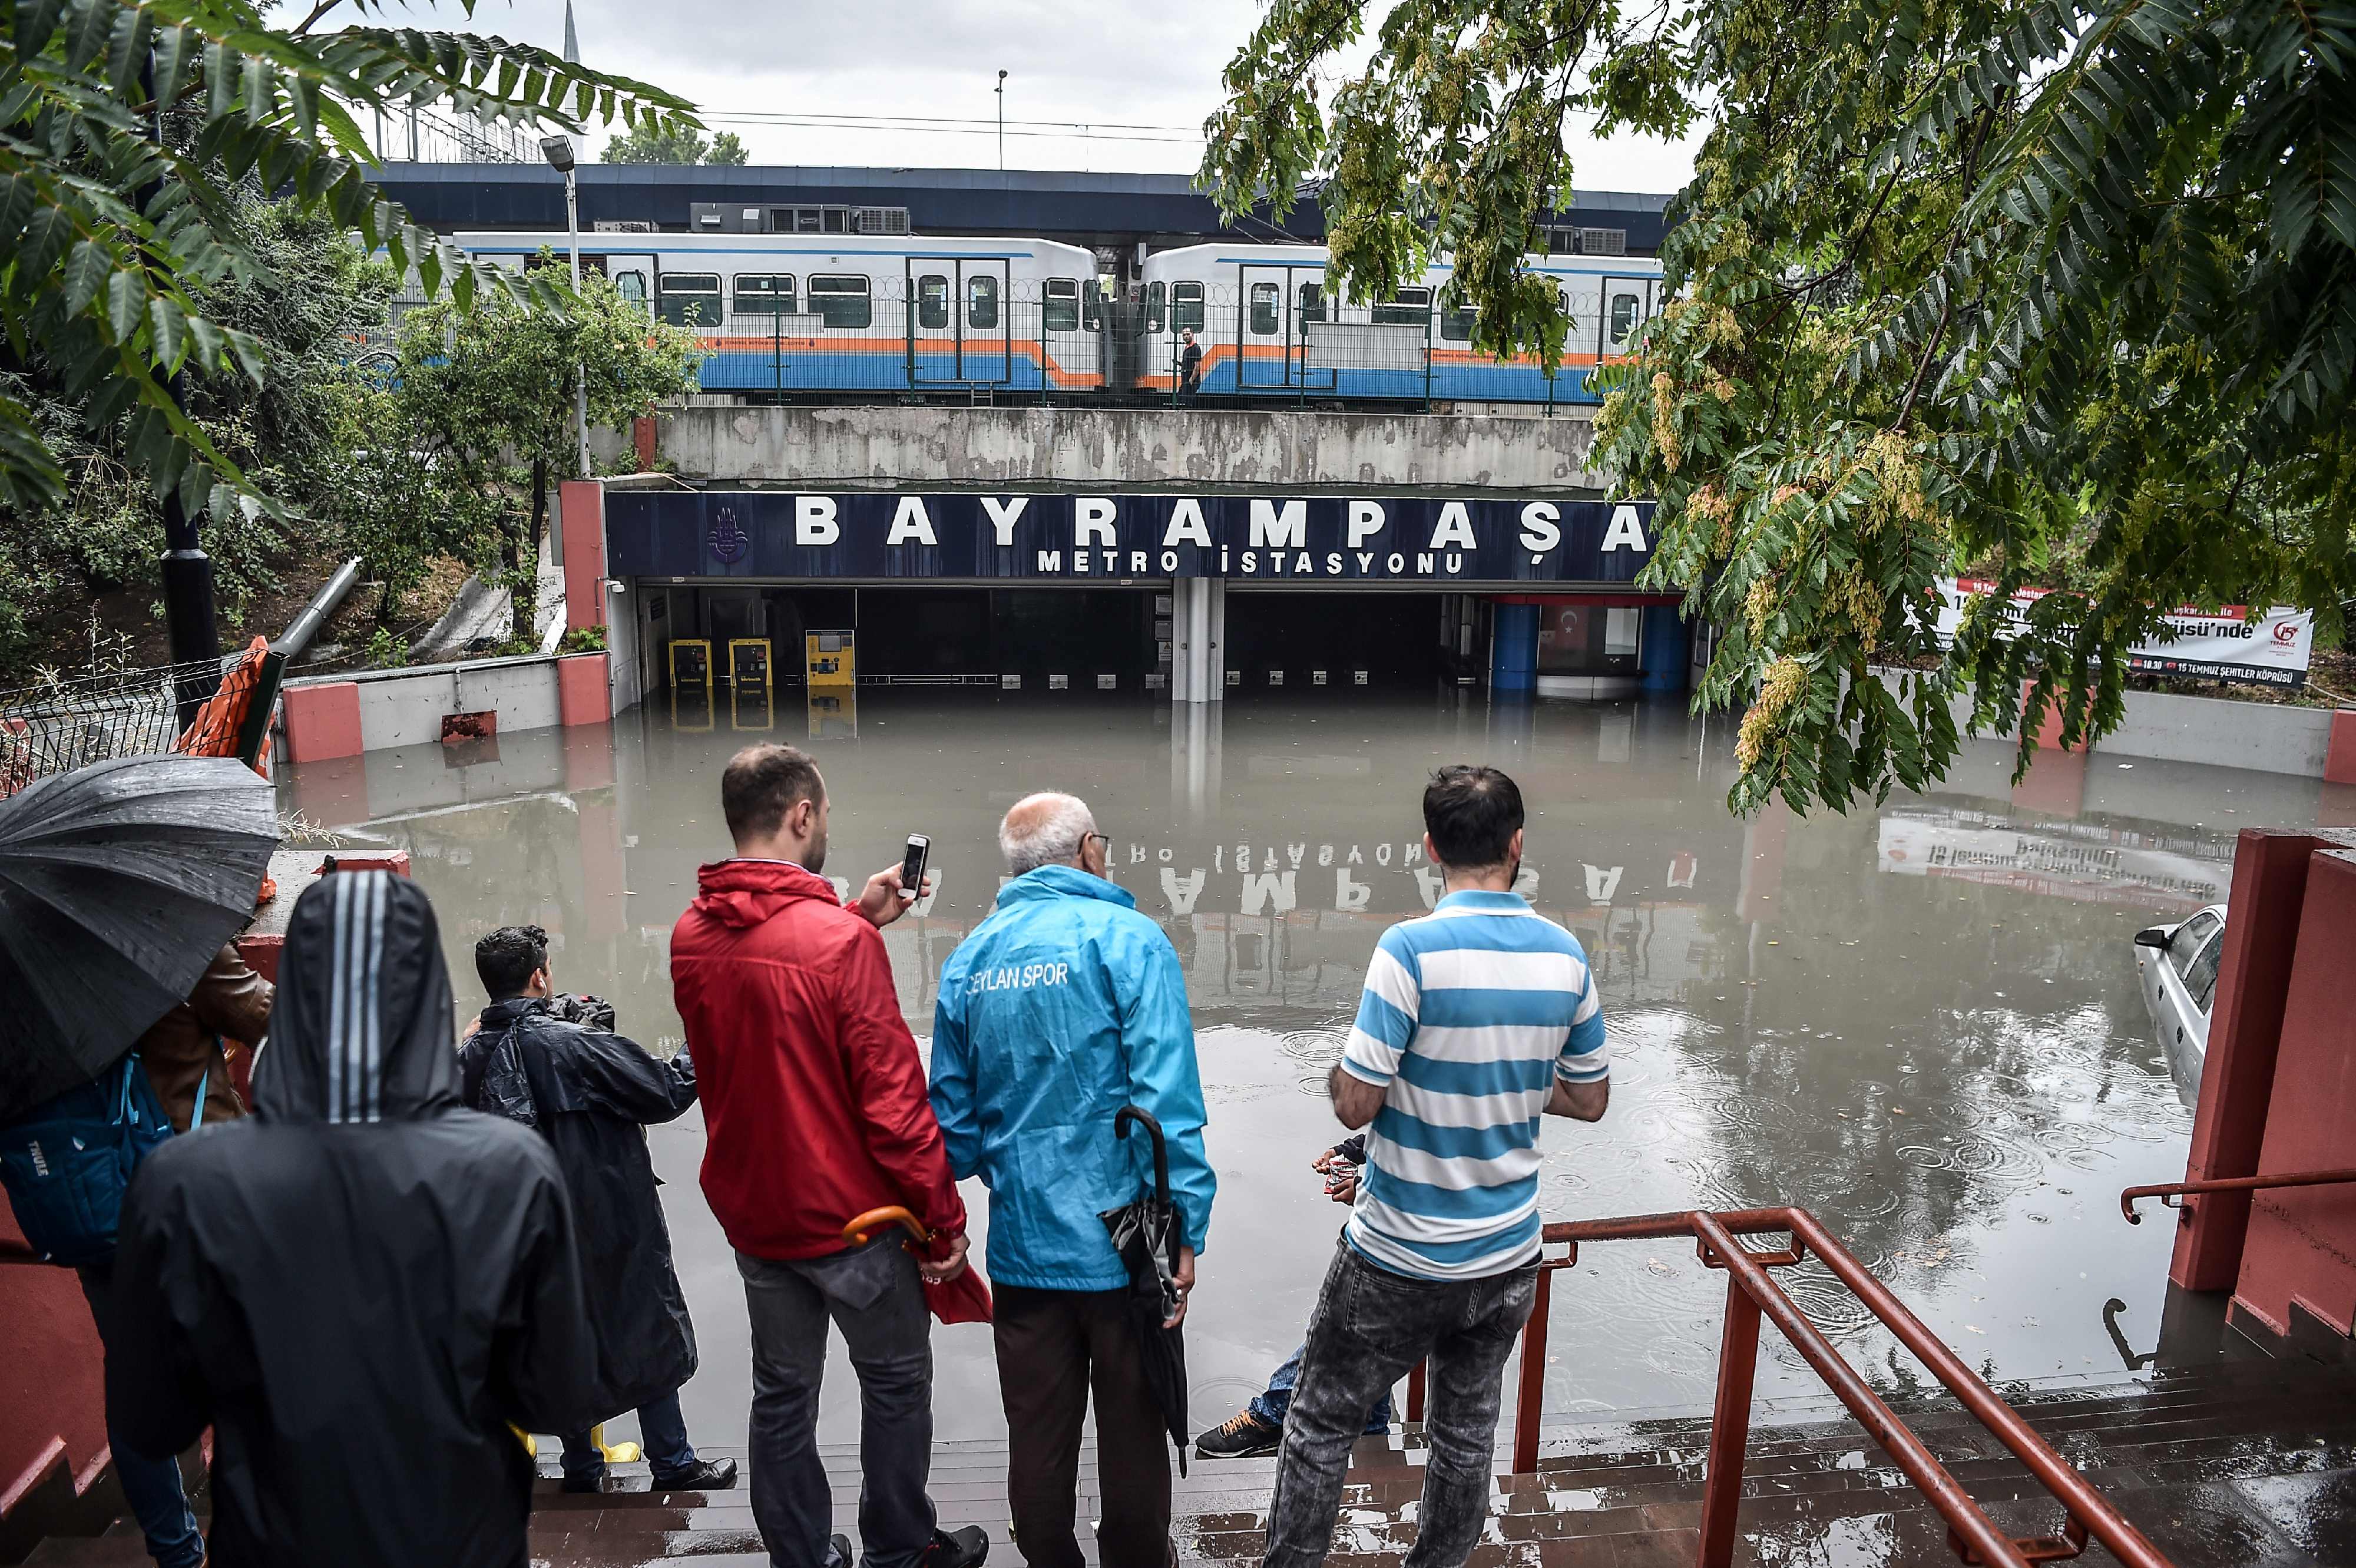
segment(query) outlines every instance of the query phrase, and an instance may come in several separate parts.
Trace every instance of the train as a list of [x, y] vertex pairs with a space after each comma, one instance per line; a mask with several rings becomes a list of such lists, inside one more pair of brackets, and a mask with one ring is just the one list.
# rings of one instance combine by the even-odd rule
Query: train
[[[1151, 252], [1124, 288], [1111, 285], [1093, 251], [1045, 239], [730, 233], [584, 234], [583, 262], [661, 319], [695, 330], [703, 344], [702, 391], [798, 400], [939, 395], [981, 399], [1157, 398], [1473, 404], [1595, 403], [1588, 377], [1596, 366], [1628, 350], [1663, 301], [1659, 262], [1644, 257], [1528, 256], [1527, 270], [1554, 280], [1572, 328], [1564, 359], [1552, 378], [1531, 355], [1500, 360], [1472, 348], [1474, 316], [1448, 296], [1451, 272], [1443, 257], [1384, 302], [1329, 298], [1323, 245], [1210, 243]], [[453, 242], [479, 262], [512, 268], [569, 254], [563, 231], [459, 232]]]

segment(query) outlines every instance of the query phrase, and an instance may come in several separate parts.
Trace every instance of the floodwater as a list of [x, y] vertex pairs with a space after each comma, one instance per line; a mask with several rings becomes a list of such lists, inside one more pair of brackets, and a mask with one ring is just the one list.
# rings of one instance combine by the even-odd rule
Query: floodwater
[[[814, 750], [833, 793], [830, 875], [855, 878], [896, 861], [905, 833], [931, 834], [937, 893], [886, 935], [908, 1026], [926, 1040], [939, 968], [995, 897], [997, 820], [1022, 793], [1054, 787], [1087, 797], [1112, 840], [1113, 875], [1169, 932], [1188, 975], [1220, 1192], [1188, 1330], [1196, 1426], [1227, 1416], [1297, 1341], [1341, 1221], [1308, 1162], [1340, 1136], [1321, 1086], [1355, 1013], [1363, 965], [1386, 925], [1424, 912], [1440, 886], [1419, 853], [1419, 787], [1436, 764], [1479, 759], [1511, 770], [1531, 808], [1524, 891], [1582, 940], [1598, 975], [1613, 1058], [1612, 1110], [1601, 1124], [1546, 1123], [1543, 1209], [1549, 1219], [1792, 1203], [1810, 1208], [1976, 1369], [2001, 1379], [2112, 1372], [2157, 1338], [2172, 1224], [2120, 1220], [2120, 1188], [2180, 1176], [2190, 1126], [2136, 993], [2131, 933], [2224, 897], [2239, 827], [2315, 822], [2318, 785], [2258, 774], [2095, 757], [2052, 759], [2016, 790], [2002, 744], [1968, 751], [1946, 789], [1838, 815], [1729, 817], [1730, 733], [1668, 704], [1492, 704], [1476, 693], [1270, 694], [1190, 711], [1091, 693], [896, 691], [829, 702], [632, 711], [609, 728], [549, 731], [288, 769], [284, 804], [356, 843], [404, 846], [439, 909], [463, 1012], [480, 1005], [470, 944], [494, 924], [534, 920], [553, 933], [557, 983], [612, 998], [626, 1033], [665, 1053], [679, 1044], [667, 973], [667, 938], [703, 863], [727, 853], [716, 776], [735, 746], [769, 736]], [[1682, 1242], [1595, 1245], [1556, 1281], [1548, 1415], [1707, 1406], [1726, 1287]], [[696, 1112], [650, 1134], [703, 1362], [684, 1401], [699, 1441], [742, 1444], [750, 1387], [744, 1307], [732, 1258], [696, 1185], [702, 1126]], [[985, 1437], [1001, 1427], [988, 1330], [969, 1325], [937, 1332], [938, 1434]], [[1780, 1276], [1848, 1357], [1883, 1386], [1904, 1387], [1920, 1369], [1830, 1277], [1810, 1264]], [[1815, 1394], [1815, 1379], [1770, 1329], [1762, 1396]], [[856, 1389], [838, 1353], [822, 1411], [827, 1441], [854, 1432]], [[988, 1198], [967, 1184], [979, 1233]]]

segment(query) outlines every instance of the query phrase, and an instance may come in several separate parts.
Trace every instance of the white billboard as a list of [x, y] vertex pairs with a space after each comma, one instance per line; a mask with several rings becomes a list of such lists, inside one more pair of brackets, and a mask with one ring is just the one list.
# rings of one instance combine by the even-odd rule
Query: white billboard
[[[2174, 639], [2146, 642], [2128, 651], [2128, 667], [2136, 672], [2191, 678], [2230, 680], [2294, 688], [2304, 686], [2309, 666], [2313, 629], [2313, 614], [2280, 606], [2264, 610], [2232, 605], [2212, 611], [2182, 605], [2169, 612], [2164, 620]], [[1968, 599], [1992, 591], [1997, 585], [1987, 580], [1945, 578], [1938, 585], [1942, 601], [1938, 630], [1943, 642], [1951, 641]], [[2045, 589], [2023, 589], [2015, 594], [2008, 618], [2017, 622]]]

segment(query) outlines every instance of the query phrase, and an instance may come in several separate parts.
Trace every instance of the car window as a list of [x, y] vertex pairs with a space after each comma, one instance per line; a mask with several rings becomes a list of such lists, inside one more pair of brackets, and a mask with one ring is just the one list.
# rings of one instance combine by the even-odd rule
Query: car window
[[1201, 331], [1205, 325], [1205, 299], [1204, 285], [1199, 282], [1173, 282], [1171, 286], [1170, 295], [1172, 328], [1173, 331], [1189, 329]]
[[937, 330], [948, 328], [949, 315], [948, 278], [941, 274], [923, 274], [917, 281], [917, 308], [918, 325], [921, 329]]
[[663, 274], [659, 281], [659, 312], [664, 320], [677, 326], [718, 326], [721, 320], [719, 275], [701, 274]]
[[995, 276], [984, 274], [968, 277], [966, 324], [970, 329], [991, 330], [998, 328], [1000, 315], [1000, 282]]
[[1045, 281], [1043, 306], [1043, 329], [1051, 332], [1068, 332], [1077, 330], [1080, 325], [1080, 285], [1076, 279], [1050, 278]]
[[2218, 932], [2222, 924], [2215, 916], [2205, 911], [2194, 915], [2180, 925], [2170, 940], [2167, 950], [2169, 961], [2179, 977], [2189, 978], [2192, 966], [2209, 938]]
[[1153, 333], [1163, 330], [1165, 291], [1164, 283], [1157, 281], [1149, 284], [1146, 294], [1146, 311], [1148, 329]]
[[1397, 292], [1389, 302], [1374, 305], [1370, 317], [1375, 324], [1414, 327], [1428, 325], [1432, 291], [1427, 287], [1403, 287]]
[[1276, 334], [1280, 328], [1280, 285], [1272, 282], [1260, 282], [1250, 285], [1248, 298], [1249, 315], [1249, 329], [1254, 335], [1268, 336]]
[[823, 326], [831, 328], [868, 329], [872, 323], [871, 280], [862, 275], [811, 275], [808, 282], [807, 291], [810, 311], [819, 316]]
[[1323, 321], [1325, 317], [1323, 290], [1321, 283], [1311, 282], [1301, 285], [1298, 293], [1300, 318], [1303, 321]]
[[2196, 1007], [2205, 1015], [2209, 1013], [2219, 973], [2222, 950], [2222, 935], [2221, 930], [2202, 949], [2184, 975], [2184, 981], [2189, 996]]

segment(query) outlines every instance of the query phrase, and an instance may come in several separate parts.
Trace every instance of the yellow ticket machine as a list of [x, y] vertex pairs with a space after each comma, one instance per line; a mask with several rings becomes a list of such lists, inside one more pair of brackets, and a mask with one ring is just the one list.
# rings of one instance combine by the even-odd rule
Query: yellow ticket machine
[[727, 644], [729, 679], [731, 685], [740, 691], [757, 689], [766, 693], [773, 686], [770, 641], [765, 638], [731, 639]]
[[806, 634], [806, 682], [811, 687], [851, 687], [856, 680], [854, 632], [847, 630], [811, 631]]
[[701, 687], [708, 698], [712, 686], [712, 645], [707, 639], [676, 639], [669, 644], [669, 672], [674, 692], [686, 687]]

